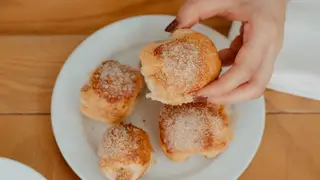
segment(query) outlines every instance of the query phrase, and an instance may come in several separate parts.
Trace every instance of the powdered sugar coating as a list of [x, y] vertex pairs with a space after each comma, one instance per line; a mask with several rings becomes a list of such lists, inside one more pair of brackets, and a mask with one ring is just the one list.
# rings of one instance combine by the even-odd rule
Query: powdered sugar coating
[[196, 88], [197, 82], [201, 77], [201, 71], [205, 66], [202, 58], [200, 55], [200, 48], [194, 43], [185, 39], [177, 39], [165, 43], [156, 48], [154, 52], [156, 56], [158, 54], [163, 62], [163, 67], [162, 72], [158, 74], [157, 78], [161, 80], [169, 88], [167, 89], [174, 88], [171, 90], [177, 90], [177, 93], [187, 93], [192, 89]]
[[148, 134], [143, 130], [131, 124], [118, 124], [107, 129], [103, 135], [98, 151], [99, 161], [99, 166], [107, 177], [108, 179], [124, 180], [139, 179], [143, 174], [148, 167], [150, 163], [151, 159], [152, 148], [150, 142]]
[[225, 130], [228, 125], [227, 119], [224, 114], [221, 106], [215, 105], [208, 103], [190, 103], [177, 106], [165, 105], [161, 111], [160, 118], [160, 124], [161, 138], [169, 153], [175, 150], [181, 151], [188, 150], [192, 150], [201, 151], [206, 149], [211, 148], [217, 143], [223, 143], [225, 134]]
[[101, 63], [97, 69], [93, 72], [89, 82], [86, 88], [82, 88], [82, 91], [85, 91], [90, 87], [102, 97], [109, 102], [116, 102], [124, 99], [128, 99], [134, 95], [136, 91], [139, 73], [139, 71], [133, 69], [128, 66], [113, 60], [108, 60]]
[[98, 152], [99, 158], [103, 159], [108, 161], [113, 160], [130, 162], [134, 162], [143, 164], [149, 162], [151, 154], [151, 146], [147, 134], [141, 129], [134, 126], [130, 124], [121, 124], [114, 126], [107, 129], [103, 136]]

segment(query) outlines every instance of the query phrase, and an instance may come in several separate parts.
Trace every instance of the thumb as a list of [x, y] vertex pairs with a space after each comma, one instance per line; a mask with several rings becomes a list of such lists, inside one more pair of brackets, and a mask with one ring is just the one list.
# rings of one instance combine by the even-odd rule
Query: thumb
[[231, 1], [223, 0], [186, 0], [179, 10], [176, 18], [166, 29], [166, 31], [171, 32], [178, 28], [190, 28], [201, 20], [203, 20], [225, 12], [229, 6], [229, 2]]

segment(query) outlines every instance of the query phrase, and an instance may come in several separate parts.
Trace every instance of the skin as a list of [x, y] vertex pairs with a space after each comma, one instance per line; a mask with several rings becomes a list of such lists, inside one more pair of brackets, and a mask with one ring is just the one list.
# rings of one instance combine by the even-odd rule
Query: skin
[[224, 65], [231, 65], [230, 69], [217, 80], [208, 85], [199, 91], [197, 95], [206, 98], [213, 103], [224, 104], [231, 104], [253, 99], [260, 97], [263, 93], [271, 77], [274, 68], [274, 64], [278, 54], [282, 47], [284, 28], [286, 4], [286, 0], [186, 0], [179, 10], [176, 20], [167, 27], [166, 31], [171, 31], [177, 28], [189, 28], [202, 20], [215, 16], [220, 16], [229, 20], [242, 21], [242, 26], [239, 35], [234, 39], [229, 48], [221, 50], [219, 54], [221, 60]]

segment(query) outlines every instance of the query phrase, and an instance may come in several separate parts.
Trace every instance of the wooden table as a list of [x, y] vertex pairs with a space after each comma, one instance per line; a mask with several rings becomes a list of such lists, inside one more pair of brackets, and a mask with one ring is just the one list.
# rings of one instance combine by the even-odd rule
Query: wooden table
[[[68, 166], [61, 155], [55, 142], [50, 121], [50, 102], [52, 90], [57, 75], [67, 57], [74, 48], [91, 33], [103, 26], [111, 22], [134, 15], [155, 13], [162, 14], [175, 14], [183, 0], [93, 0], [89, 1], [83, 0], [35, 0], [31, 1], [9, 0], [0, 0], [0, 156], [8, 157], [17, 160], [34, 168], [50, 180], [68, 180], [79, 179]], [[320, 180], [320, 174], [320, 120], [320, 102], [310, 100], [268, 90], [265, 92], [267, 108], [267, 116], [265, 132], [260, 148], [249, 168], [245, 171], [239, 180]], [[215, 18], [203, 22], [226, 35], [230, 26], [230, 22]]]

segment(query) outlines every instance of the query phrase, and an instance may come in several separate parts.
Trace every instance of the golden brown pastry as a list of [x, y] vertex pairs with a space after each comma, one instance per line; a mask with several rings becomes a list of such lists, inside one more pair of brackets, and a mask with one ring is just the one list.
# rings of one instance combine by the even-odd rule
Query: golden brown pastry
[[150, 44], [143, 48], [140, 53], [141, 65], [142, 65], [141, 70], [142, 74], [151, 93], [147, 94], [147, 97], [165, 104], [176, 105], [192, 102], [194, 97], [195, 92], [202, 88], [217, 77], [220, 73], [221, 69], [221, 62], [219, 58], [217, 50], [213, 42], [206, 36], [190, 29], [178, 29], [171, 35], [171, 39], [167, 41]]
[[92, 119], [104, 122], [110, 124], [116, 124], [122, 122], [130, 113], [134, 105], [138, 95], [141, 91], [143, 87], [143, 79], [139, 71], [128, 66], [113, 60], [108, 60], [102, 62], [91, 74], [88, 83], [83, 86], [81, 90], [80, 97], [80, 108], [82, 113], [86, 116]]
[[232, 133], [227, 115], [224, 110], [223, 106], [216, 105], [204, 102], [197, 103], [189, 103], [178, 106], [164, 105], [161, 111], [159, 124], [160, 132], [160, 144], [165, 154], [171, 161], [178, 162], [186, 161], [191, 155], [200, 154], [208, 158], [213, 158], [226, 149], [232, 137]]
[[104, 175], [110, 180], [136, 180], [143, 176], [147, 169], [151, 161], [152, 149], [150, 142], [149, 137], [147, 133], [141, 129], [130, 124], [120, 124], [107, 129], [103, 136], [98, 152], [99, 158], [99, 166]]

